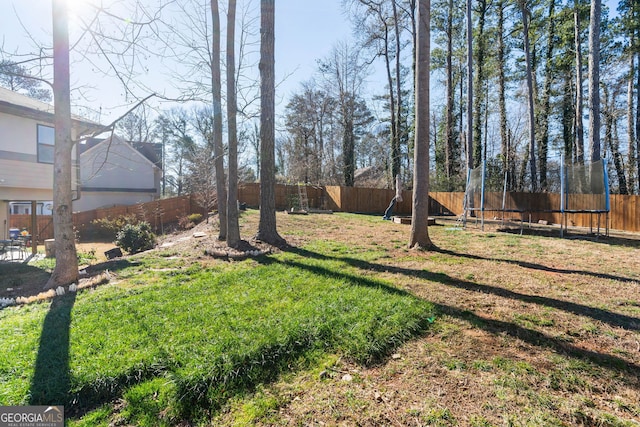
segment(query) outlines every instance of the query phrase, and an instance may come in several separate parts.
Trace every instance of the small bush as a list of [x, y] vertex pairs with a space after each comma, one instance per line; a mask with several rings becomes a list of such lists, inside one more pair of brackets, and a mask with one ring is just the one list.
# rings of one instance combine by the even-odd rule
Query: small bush
[[203, 218], [203, 215], [199, 213], [194, 213], [189, 215], [188, 214], [188, 219], [195, 224], [197, 224], [201, 222]]
[[113, 241], [116, 237], [119, 231], [123, 229], [128, 224], [137, 224], [138, 220], [135, 215], [121, 215], [114, 218], [102, 218], [91, 221], [90, 227], [84, 232], [86, 238], [93, 238], [103, 240]]
[[151, 249], [156, 245], [156, 236], [152, 231], [148, 222], [141, 222], [137, 224], [126, 224], [118, 233], [116, 239], [116, 245], [131, 254], [133, 254]]
[[187, 230], [192, 228], [203, 220], [203, 215], [198, 213], [194, 213], [189, 215], [178, 218], [178, 225], [179, 229], [183, 230]]
[[183, 216], [178, 218], [178, 229], [181, 230], [187, 230], [192, 228], [195, 227], [195, 223], [189, 219], [189, 216]]

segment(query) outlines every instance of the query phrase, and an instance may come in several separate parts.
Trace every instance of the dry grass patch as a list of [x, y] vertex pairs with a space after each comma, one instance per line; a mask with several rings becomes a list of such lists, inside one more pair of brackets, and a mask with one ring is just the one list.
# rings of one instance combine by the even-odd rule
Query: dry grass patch
[[[211, 419], [208, 425], [314, 426], [318, 425], [407, 426], [438, 425], [476, 426], [529, 425], [640, 426], [640, 243], [633, 234], [597, 239], [574, 235], [565, 240], [552, 236], [506, 233], [492, 229], [482, 232], [472, 226], [463, 231], [442, 220], [428, 230], [435, 246], [431, 251], [408, 250], [410, 227], [381, 220], [379, 216], [343, 214], [306, 216], [277, 214], [278, 230], [291, 246], [292, 255], [340, 260], [340, 272], [356, 278], [384, 280], [436, 305], [437, 315], [422, 335], [400, 346], [374, 366], [365, 366], [335, 355], [324, 355], [314, 364], [279, 376], [229, 400]], [[167, 257], [183, 259], [186, 264], [213, 268], [223, 261], [206, 256], [206, 250], [221, 250], [214, 223], [202, 226], [210, 235], [204, 239], [186, 239], [181, 234], [165, 238], [176, 243], [164, 251]], [[243, 217], [241, 233], [246, 240], [255, 235], [259, 215], [252, 210]]]
[[[278, 218], [281, 230], [307, 225], [306, 240], [327, 239], [383, 253], [367, 263], [355, 263], [366, 274], [378, 275], [422, 298], [437, 303], [440, 315], [426, 336], [403, 345], [396, 356], [375, 367], [365, 368], [339, 360], [335, 371], [352, 373], [352, 379], [346, 382], [340, 372], [325, 376], [309, 373], [293, 375], [244, 400], [244, 404], [265, 399], [279, 403], [250, 418], [253, 425], [577, 425], [632, 426], [640, 424], [640, 263], [636, 262], [639, 242], [632, 238], [560, 238], [452, 228], [450, 223], [429, 228], [436, 249], [422, 252], [407, 250], [409, 227], [381, 221], [376, 217], [340, 215], [297, 217], [294, 224], [285, 216]], [[233, 425], [233, 420], [246, 414], [243, 405], [230, 405], [214, 424]]]

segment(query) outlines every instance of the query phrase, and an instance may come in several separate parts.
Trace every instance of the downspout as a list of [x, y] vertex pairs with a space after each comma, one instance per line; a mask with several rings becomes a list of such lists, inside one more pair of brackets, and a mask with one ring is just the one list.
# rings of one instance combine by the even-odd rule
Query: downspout
[[31, 243], [32, 255], [36, 256], [37, 252], [37, 241], [36, 237], [37, 223], [37, 201], [31, 201]]
[[80, 155], [79, 142], [76, 142], [75, 146], [76, 152], [76, 156], [74, 166], [75, 171], [76, 175], [76, 193], [74, 197], [72, 190], [72, 202], [79, 200], [81, 197], [81, 188], [80, 165]]

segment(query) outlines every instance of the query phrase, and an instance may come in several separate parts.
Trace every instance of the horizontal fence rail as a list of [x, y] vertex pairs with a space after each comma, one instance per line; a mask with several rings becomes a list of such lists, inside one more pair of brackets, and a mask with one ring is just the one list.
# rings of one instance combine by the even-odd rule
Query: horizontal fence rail
[[[92, 221], [104, 218], [114, 219], [120, 216], [130, 215], [150, 223], [155, 230], [161, 232], [165, 225], [175, 223], [181, 218], [193, 213], [204, 213], [203, 209], [197, 205], [194, 197], [181, 196], [129, 206], [118, 206], [75, 213], [73, 215], [74, 226], [81, 236], [89, 230]], [[396, 192], [391, 189], [376, 189], [356, 187], [326, 186], [305, 185], [309, 209], [382, 215]], [[509, 193], [508, 197], [522, 205], [530, 207], [530, 212], [526, 212], [526, 219], [521, 212], [504, 212], [504, 219], [525, 219], [533, 222], [546, 221], [551, 224], [560, 224], [562, 217], [559, 212], [552, 212], [559, 203], [559, 195], [552, 193]], [[610, 195], [609, 228], [616, 230], [635, 232], [640, 231], [640, 196], [630, 195]], [[451, 215], [461, 215], [464, 210], [464, 192], [431, 192], [429, 200], [429, 214], [434, 216]], [[51, 216], [37, 215], [36, 233], [31, 232], [31, 215], [10, 215], [10, 228], [28, 229], [38, 242], [53, 238], [53, 222]], [[277, 184], [275, 189], [276, 209], [281, 211], [299, 207], [299, 190], [298, 185]], [[238, 202], [253, 208], [260, 208], [260, 183], [241, 183], [238, 190]], [[589, 227], [596, 225], [594, 215], [590, 213], [566, 213], [568, 226]], [[412, 206], [412, 192], [406, 190], [402, 192], [403, 201], [394, 206], [394, 215], [411, 216]], [[491, 218], [502, 219], [503, 213], [497, 210], [487, 210], [485, 216]], [[488, 198], [495, 197], [491, 193]]]

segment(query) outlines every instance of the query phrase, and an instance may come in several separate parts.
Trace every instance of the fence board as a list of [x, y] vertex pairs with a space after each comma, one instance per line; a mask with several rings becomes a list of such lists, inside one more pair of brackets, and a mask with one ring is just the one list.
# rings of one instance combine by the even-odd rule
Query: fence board
[[[92, 221], [103, 218], [115, 218], [122, 215], [135, 215], [138, 219], [148, 221], [157, 231], [161, 231], [164, 225], [177, 222], [180, 217], [203, 211], [190, 196], [183, 196], [129, 206], [118, 206], [73, 214], [74, 225], [81, 234], [89, 228]], [[395, 193], [392, 189], [375, 189], [355, 187], [327, 186], [306, 186], [310, 208], [325, 209], [340, 212], [358, 212], [382, 215]], [[551, 193], [509, 193], [508, 198], [509, 206], [528, 207], [531, 212], [531, 222], [545, 220], [551, 223], [559, 224], [562, 219], [561, 213], [549, 211], [559, 210], [560, 203], [559, 194]], [[640, 232], [640, 196], [610, 195], [611, 209], [609, 220], [611, 229]], [[430, 192], [429, 215], [459, 215], [463, 212], [464, 200], [464, 193]], [[10, 215], [10, 228], [27, 228], [40, 242], [53, 237], [52, 217], [39, 215], [37, 219], [37, 229], [35, 235], [31, 229], [31, 215]], [[298, 186], [277, 184], [275, 189], [277, 210], [290, 209], [294, 200], [298, 200]], [[239, 186], [239, 201], [253, 208], [260, 207], [260, 187], [258, 183], [244, 183]], [[568, 224], [583, 227], [597, 227], [597, 215], [586, 213], [572, 213], [567, 215]], [[571, 195], [568, 207], [586, 209], [602, 202], [589, 195]], [[394, 213], [400, 215], [410, 215], [412, 208], [412, 191], [404, 190], [403, 201], [394, 207]], [[486, 195], [492, 206], [502, 206], [502, 193], [487, 193]], [[506, 218], [521, 218], [519, 213], [505, 213]], [[502, 217], [499, 213], [487, 213], [488, 216]], [[605, 228], [604, 215], [600, 223], [601, 228]], [[529, 220], [529, 215], [525, 215], [525, 220]]]

